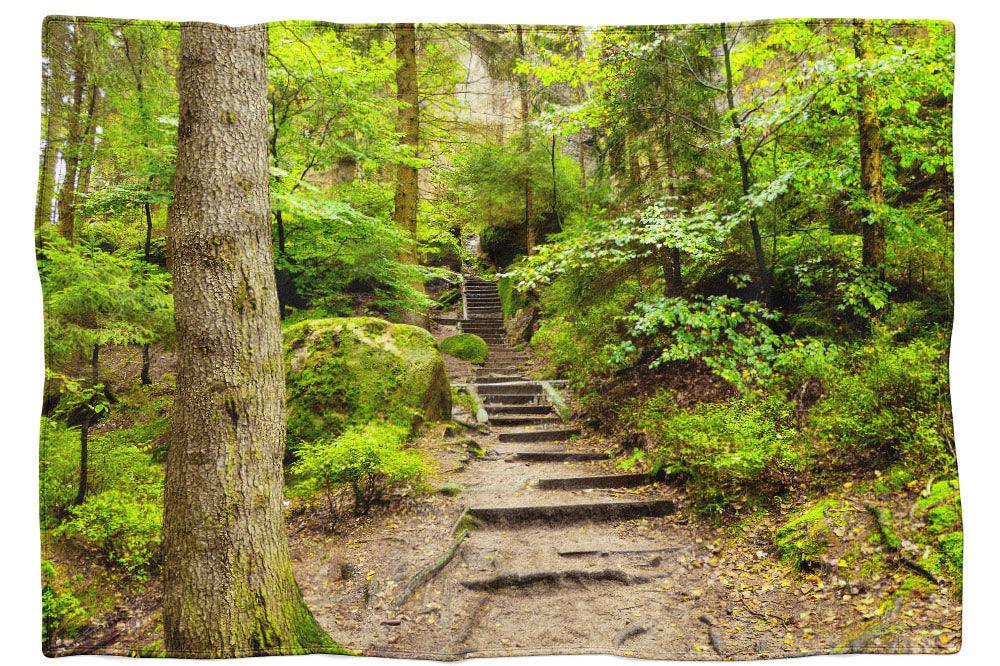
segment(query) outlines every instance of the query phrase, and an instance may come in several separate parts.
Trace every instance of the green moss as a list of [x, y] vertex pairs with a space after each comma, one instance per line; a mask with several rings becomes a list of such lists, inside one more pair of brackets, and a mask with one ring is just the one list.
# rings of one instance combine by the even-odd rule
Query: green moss
[[509, 319], [520, 309], [528, 305], [528, 299], [514, 288], [513, 280], [508, 277], [502, 277], [497, 280], [498, 289], [503, 315], [505, 320]]
[[441, 351], [452, 356], [480, 365], [486, 361], [488, 356], [488, 348], [484, 340], [477, 335], [464, 333], [451, 336], [441, 341], [440, 346]]
[[835, 499], [825, 499], [798, 513], [775, 532], [775, 547], [781, 560], [799, 569], [808, 569], [818, 564], [821, 556], [829, 546], [834, 528], [844, 525], [843, 509]]
[[296, 641], [301, 648], [303, 653], [319, 653], [353, 655], [358, 655], [358, 651], [345, 648], [331, 638], [322, 628], [304, 602], [300, 599], [295, 605], [293, 612], [293, 621]]
[[411, 425], [424, 420], [441, 420], [451, 417], [451, 393], [443, 361], [430, 334], [417, 327], [367, 317], [306, 320], [287, 328], [284, 334], [288, 408], [288, 444], [292, 451], [302, 442], [339, 436], [352, 425], [363, 425], [375, 419]]

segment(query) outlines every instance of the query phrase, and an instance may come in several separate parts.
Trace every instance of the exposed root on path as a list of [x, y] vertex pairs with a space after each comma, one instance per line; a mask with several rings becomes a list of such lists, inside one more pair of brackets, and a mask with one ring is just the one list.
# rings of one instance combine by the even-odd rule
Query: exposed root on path
[[454, 541], [450, 548], [437, 561], [421, 570], [404, 588], [401, 592], [395, 603], [395, 607], [398, 609], [412, 596], [415, 591], [428, 582], [450, 562], [458, 552], [462, 544], [469, 535], [469, 530], [463, 530]]
[[626, 585], [642, 584], [650, 581], [651, 577], [630, 574], [619, 569], [605, 569], [601, 570], [571, 570], [530, 572], [522, 574], [518, 573], [501, 574], [490, 578], [462, 582], [461, 584], [468, 589], [488, 591], [496, 591], [513, 588], [522, 588], [540, 584], [553, 584], [557, 585], [566, 582], [575, 582], [583, 585], [586, 581], [616, 582]]

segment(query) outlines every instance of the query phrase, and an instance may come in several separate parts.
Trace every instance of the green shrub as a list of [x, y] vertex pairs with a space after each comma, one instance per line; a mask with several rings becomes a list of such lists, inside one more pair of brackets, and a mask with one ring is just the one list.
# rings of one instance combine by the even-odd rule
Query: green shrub
[[913, 468], [953, 469], [952, 432], [944, 351], [936, 344], [922, 339], [899, 345], [883, 332], [853, 350], [846, 361], [846, 369], [833, 384], [826, 397], [818, 402], [810, 412], [810, 421], [818, 435], [845, 451], [865, 451], [874, 452], [890, 460], [903, 460]]
[[306, 491], [321, 491], [326, 494], [332, 510], [335, 490], [345, 486], [352, 489], [355, 513], [367, 514], [373, 503], [381, 499], [390, 487], [418, 484], [428, 469], [428, 465], [418, 451], [405, 447], [408, 429], [400, 426], [382, 423], [373, 423], [361, 428], [351, 429], [333, 441], [320, 439], [303, 445], [299, 451], [299, 459], [292, 467], [292, 473], [300, 478]]
[[520, 309], [528, 305], [529, 302], [527, 297], [516, 289], [513, 278], [506, 276], [502, 276], [497, 281], [499, 295], [501, 303], [502, 312], [505, 320], [510, 319]]
[[478, 409], [478, 405], [476, 400], [472, 396], [465, 388], [451, 387], [453, 404], [474, 415], [475, 415]]
[[69, 427], [63, 423], [43, 416], [41, 422], [39, 471], [40, 493], [40, 518], [43, 527], [52, 526], [71, 504], [76, 496], [79, 473], [80, 445], [79, 429]]
[[641, 408], [637, 421], [638, 427], [656, 436], [657, 447], [651, 454], [653, 471], [681, 476], [692, 489], [697, 506], [707, 513], [721, 513], [738, 499], [767, 500], [783, 490], [788, 475], [802, 466], [805, 457], [791, 424], [794, 418], [792, 404], [778, 396], [755, 400], [740, 400], [724, 404], [704, 404], [688, 411], [672, 411], [673, 396], [668, 392], [661, 392]]
[[150, 568], [158, 563], [162, 513], [160, 503], [136, 498], [117, 490], [110, 490], [90, 497], [83, 504], [70, 508], [71, 517], [57, 529], [57, 534], [70, 538], [87, 548], [99, 553], [112, 563], [139, 577], [147, 575]]
[[699, 359], [709, 367], [713, 373], [735, 385], [745, 393], [771, 375], [773, 363], [782, 344], [782, 339], [772, 331], [768, 323], [777, 319], [778, 315], [755, 302], [743, 302], [731, 297], [713, 296], [694, 300], [662, 297], [636, 304], [632, 313], [620, 318], [630, 329], [630, 339], [608, 347], [609, 362], [617, 366], [625, 366], [649, 359], [649, 366], [654, 368], [666, 362]]
[[488, 355], [488, 348], [486, 342], [480, 337], [473, 334], [463, 333], [450, 336], [440, 342], [440, 348], [443, 353], [480, 365], [486, 362]]
[[51, 560], [43, 559], [41, 564], [42, 576], [42, 641], [43, 647], [47, 653], [57, 639], [64, 637], [72, 637], [85, 621], [87, 614], [80, 601], [68, 587], [65, 582], [59, 579], [55, 565]]

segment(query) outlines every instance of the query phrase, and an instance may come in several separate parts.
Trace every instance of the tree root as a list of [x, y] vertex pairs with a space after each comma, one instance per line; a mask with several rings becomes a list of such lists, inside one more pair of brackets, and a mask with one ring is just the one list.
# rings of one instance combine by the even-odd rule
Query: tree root
[[727, 657], [727, 652], [722, 632], [717, 625], [713, 618], [707, 615], [703, 614], [698, 617], [701, 622], [707, 625], [708, 629], [708, 634], [709, 640], [713, 648], [718, 655], [723, 658]]
[[542, 583], [560, 583], [564, 581], [573, 581], [581, 584], [587, 581], [612, 581], [628, 585], [645, 583], [651, 581], [649, 577], [630, 574], [618, 569], [605, 569], [595, 571], [585, 570], [541, 571], [522, 574], [516, 573], [502, 574], [489, 578], [462, 582], [462, 585], [468, 589], [490, 591], [495, 591], [512, 588], [526, 587]]
[[571, 558], [591, 556], [595, 555], [602, 556], [615, 555], [622, 554], [626, 555], [656, 553], [671, 552], [681, 549], [678, 547], [665, 547], [661, 548], [631, 549], [581, 550], [566, 550], [556, 552], [561, 557]]
[[467, 529], [462, 531], [454, 541], [450, 548], [436, 561], [416, 574], [404, 588], [396, 600], [394, 606], [398, 609], [412, 596], [415, 591], [428, 582], [450, 562], [454, 558], [463, 542], [470, 535]]
[[481, 615], [488, 600], [488, 595], [482, 595], [475, 603], [468, 617], [463, 625], [456, 635], [454, 643], [457, 647], [465, 643], [472, 631], [475, 627]]
[[901, 549], [901, 542], [892, 522], [891, 514], [886, 509], [866, 503], [865, 507], [873, 517], [879, 530], [882, 543], [893, 555], [897, 563], [908, 568], [936, 585], [940, 585], [940, 580], [929, 570], [904, 554]]
[[647, 632], [648, 628], [639, 624], [628, 623], [622, 630], [618, 632], [614, 638], [614, 642], [616, 646], [620, 646], [631, 638]]

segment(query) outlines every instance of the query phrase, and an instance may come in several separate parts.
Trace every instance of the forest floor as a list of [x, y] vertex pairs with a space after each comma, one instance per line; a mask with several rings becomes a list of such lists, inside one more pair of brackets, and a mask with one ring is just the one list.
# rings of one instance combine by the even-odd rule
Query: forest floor
[[[840, 542], [831, 546], [828, 565], [803, 574], [778, 560], [772, 548], [776, 518], [761, 516], [735, 526], [714, 524], [691, 511], [682, 489], [662, 483], [619, 489], [539, 490], [537, 479], [620, 473], [610, 460], [583, 462], [526, 462], [511, 455], [526, 445], [499, 442], [498, 427], [483, 433], [439, 427], [426, 435], [420, 445], [433, 454], [440, 472], [430, 482], [440, 491], [400, 499], [365, 518], [334, 520], [320, 509], [301, 512], [291, 520], [291, 544], [295, 574], [316, 617], [335, 639], [367, 655], [437, 659], [538, 654], [598, 653], [664, 659], [765, 658], [844, 652], [954, 652], [960, 643], [961, 608], [952, 591], [901, 568], [866, 565], [866, 554], [882, 562], [863, 499], [845, 488], [847, 511]], [[475, 526], [463, 541], [455, 536], [464, 508], [586, 504], [628, 500], [671, 500], [678, 509], [671, 515], [624, 520], [579, 522], [560, 520]], [[612, 444], [587, 434], [559, 445], [568, 451], [605, 452]], [[915, 494], [906, 489], [880, 501], [903, 521]], [[402, 602], [403, 592], [423, 572], [444, 561], [454, 548], [454, 556]], [[452, 362], [449, 371], [466, 373], [469, 369]], [[439, 337], [455, 332], [447, 327], [435, 331]], [[470, 448], [481, 448], [483, 456], [470, 455]]]
[[[698, 516], [681, 486], [664, 483], [613, 489], [539, 490], [537, 479], [622, 473], [610, 459], [582, 462], [528, 462], [509, 455], [528, 446], [499, 441], [500, 427], [485, 433], [441, 423], [429, 429], [417, 444], [433, 458], [437, 471], [428, 481], [431, 491], [396, 497], [361, 518], [342, 511], [331, 514], [323, 501], [294, 500], [290, 508], [289, 535], [295, 575], [316, 618], [337, 641], [366, 655], [439, 659], [514, 655], [596, 653], [659, 659], [738, 659], [849, 652], [950, 653], [961, 646], [961, 597], [950, 583], [933, 584], [911, 571], [886, 562], [865, 504], [875, 500], [891, 512], [902, 535], [907, 534], [921, 487], [905, 487], [873, 497], [861, 481], [871, 470], [859, 470], [857, 483], [847, 482], [832, 496], [847, 509], [822, 565], [803, 573], [780, 561], [774, 551], [774, 533], [792, 510], [816, 500], [806, 490], [786, 503], [790, 511], [757, 515], [725, 523]], [[102, 609], [82, 636], [59, 646], [60, 653], [156, 654], [161, 636], [159, 578], [129, 582], [66, 544], [50, 543], [46, 554], [68, 570], [78, 571]], [[630, 500], [671, 500], [677, 509], [667, 516], [585, 522], [556, 521], [474, 527], [455, 549], [455, 556], [399, 605], [402, 592], [417, 576], [447, 555], [456, 543], [456, 524], [467, 507], [561, 505]], [[603, 453], [618, 445], [585, 430], [581, 436], [558, 445], [565, 450]], [[476, 366], [448, 357], [447, 366], [452, 382], [463, 383], [474, 377]], [[172, 359], [155, 357], [156, 374], [170, 368]], [[437, 326], [433, 332], [439, 339], [455, 332], [454, 326]]]

